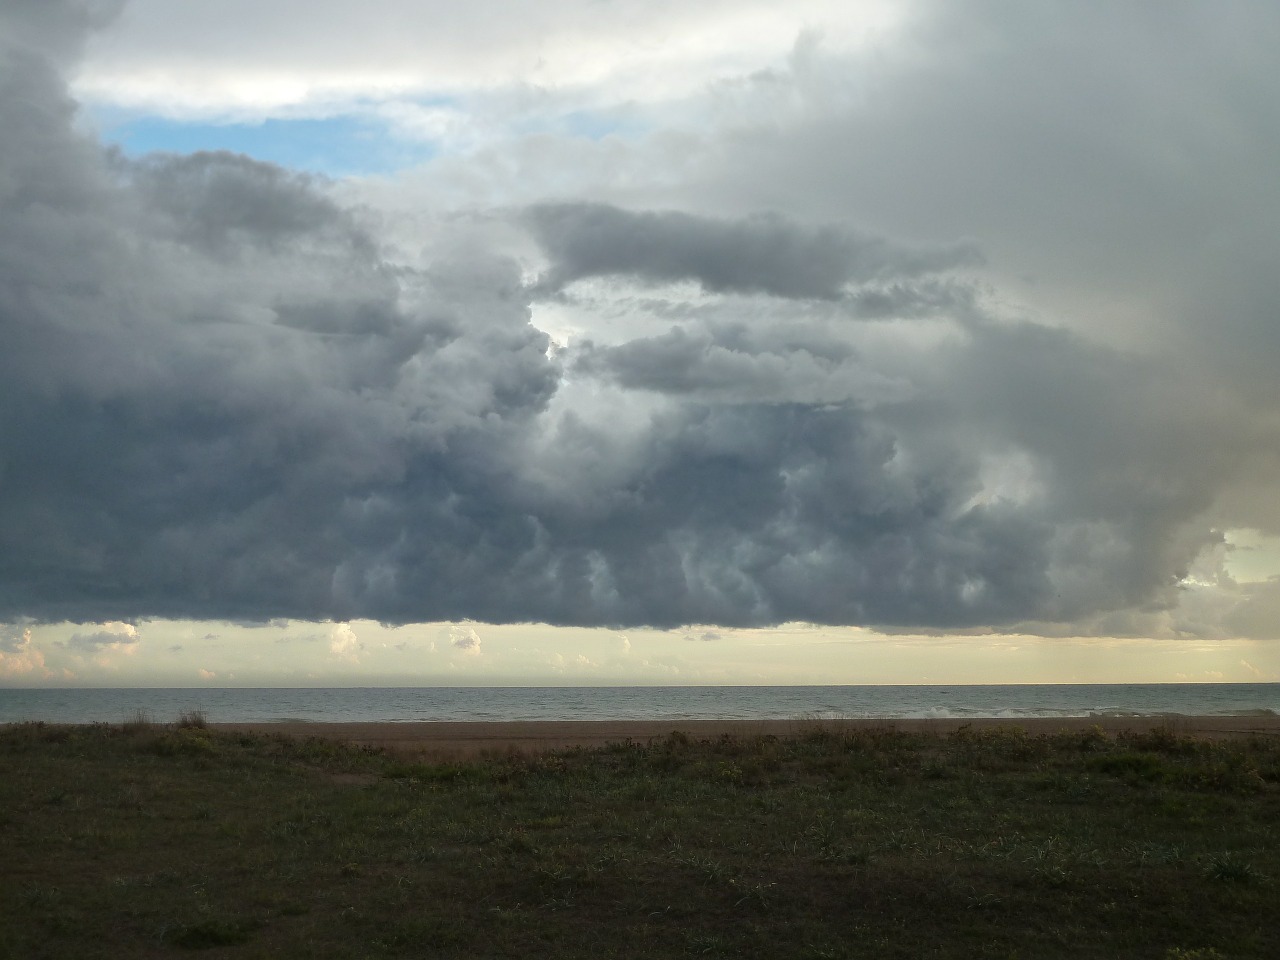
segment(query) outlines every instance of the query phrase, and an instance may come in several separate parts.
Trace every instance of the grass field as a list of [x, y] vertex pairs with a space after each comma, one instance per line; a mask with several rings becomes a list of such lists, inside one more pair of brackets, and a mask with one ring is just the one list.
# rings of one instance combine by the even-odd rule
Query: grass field
[[1164, 732], [1110, 738], [1097, 731], [1034, 738], [1010, 729], [936, 737], [875, 729], [839, 734], [816, 726], [792, 738], [693, 740], [677, 734], [651, 744], [447, 763], [417, 762], [325, 741], [212, 732], [193, 716], [185, 724], [60, 727], [30, 724], [0, 728], [0, 958], [166, 957], [197, 951], [209, 957], [467, 957], [1054, 958], [1147, 957], [1167, 960], [1280, 957], [1280, 741], [1197, 741]]

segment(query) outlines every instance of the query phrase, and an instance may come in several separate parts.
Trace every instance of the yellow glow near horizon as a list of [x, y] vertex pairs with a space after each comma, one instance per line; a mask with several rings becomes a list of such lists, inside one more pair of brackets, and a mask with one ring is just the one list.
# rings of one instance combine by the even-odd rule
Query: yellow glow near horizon
[[1181, 639], [1055, 638], [1013, 635], [957, 636], [895, 636], [864, 629], [791, 624], [765, 629], [695, 627], [679, 630], [615, 630], [524, 624], [436, 623], [389, 627], [366, 620], [335, 624], [286, 621], [254, 626], [188, 621], [146, 621], [136, 625], [37, 625], [0, 652], [0, 686], [515, 686], [743, 685], [1232, 682], [1280, 681], [1280, 650], [1276, 644], [1247, 640], [1200, 641]]

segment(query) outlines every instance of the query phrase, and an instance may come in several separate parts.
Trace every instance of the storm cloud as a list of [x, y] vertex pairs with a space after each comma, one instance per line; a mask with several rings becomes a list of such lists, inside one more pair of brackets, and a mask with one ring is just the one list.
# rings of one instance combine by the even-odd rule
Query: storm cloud
[[[7, 31], [0, 63], [0, 517], [0, 621], [130, 621], [146, 618], [537, 622], [585, 625], [759, 625], [793, 621], [924, 629], [1044, 629], [1175, 607], [1194, 559], [1222, 537], [1224, 492], [1255, 475], [1277, 437], [1236, 392], [1174, 351], [1126, 351], [1064, 325], [1029, 320], [964, 273], [986, 262], [957, 221], [932, 240], [894, 240], [882, 229], [771, 212], [735, 216], [570, 199], [483, 211], [543, 257], [538, 277], [511, 247], [444, 225], [423, 259], [408, 258], [382, 233], [378, 218], [320, 179], [223, 151], [127, 158], [79, 131], [62, 63], [88, 24], [38, 20], [45, 4], [24, 4], [3, 16], [42, 27]], [[537, 323], [542, 304], [573, 304], [588, 279], [645, 317], [558, 345]], [[633, 290], [686, 282], [699, 286], [698, 303], [673, 306], [656, 331]], [[334, 654], [357, 656], [355, 634], [334, 635]], [[115, 640], [85, 633], [71, 643], [85, 653]], [[457, 650], [480, 654], [478, 633], [453, 636]], [[1239, 609], [1231, 615], [1257, 633], [1256, 617]]]
[[875, 238], [858, 236], [834, 227], [803, 228], [773, 214], [759, 214], [736, 221], [715, 220], [674, 211], [632, 212], [597, 203], [534, 204], [526, 213], [536, 236], [554, 263], [542, 286], [553, 291], [584, 277], [629, 276], [651, 284], [693, 280], [711, 292], [761, 293], [784, 298], [839, 299], [850, 284], [917, 276], [980, 261], [973, 246], [961, 244], [914, 250]]

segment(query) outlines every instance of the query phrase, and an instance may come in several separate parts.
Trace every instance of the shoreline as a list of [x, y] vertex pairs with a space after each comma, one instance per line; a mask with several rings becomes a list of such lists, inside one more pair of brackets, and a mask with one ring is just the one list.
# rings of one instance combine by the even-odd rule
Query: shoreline
[[966, 726], [973, 730], [1020, 729], [1031, 736], [1083, 732], [1095, 727], [1110, 735], [1167, 730], [1175, 735], [1215, 739], [1280, 735], [1280, 716], [1199, 716], [1169, 715], [1134, 717], [869, 719], [540, 721], [277, 722], [253, 723], [209, 723], [211, 730], [273, 734], [293, 737], [330, 739], [407, 754], [464, 757], [495, 753], [532, 753], [580, 747], [599, 747], [627, 741], [647, 743], [678, 731], [696, 739], [714, 739], [726, 735], [742, 739], [759, 736], [792, 737], [817, 729], [834, 731], [885, 730], [946, 736]]

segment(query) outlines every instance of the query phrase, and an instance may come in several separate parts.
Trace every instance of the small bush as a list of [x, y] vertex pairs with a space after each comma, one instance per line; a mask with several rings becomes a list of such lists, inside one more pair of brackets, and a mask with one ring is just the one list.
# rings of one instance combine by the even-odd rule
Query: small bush
[[692, 745], [692, 741], [689, 735], [685, 731], [675, 730], [670, 733], [661, 745], [669, 752], [682, 752], [688, 750]]
[[1133, 748], [1178, 756], [1192, 756], [1201, 748], [1194, 738], [1179, 735], [1172, 723], [1167, 722], [1144, 733], [1124, 733], [1117, 738]]
[[1107, 747], [1110, 741], [1106, 733], [1099, 724], [1093, 724], [1085, 731], [1071, 737], [1080, 751], [1085, 752], [1099, 751]]
[[179, 729], [205, 729], [207, 726], [207, 717], [203, 710], [188, 710], [180, 713], [176, 724]]
[[142, 709], [136, 709], [134, 713], [125, 719], [122, 724], [122, 729], [125, 733], [132, 734], [147, 732], [153, 729], [155, 724], [150, 714]]
[[1162, 782], [1170, 779], [1170, 772], [1160, 754], [1126, 750], [1089, 757], [1085, 768], [1131, 780], [1151, 782]]
[[1259, 882], [1266, 877], [1251, 863], [1231, 852], [1209, 857], [1205, 866], [1205, 874], [1209, 879], [1220, 882], [1247, 884]]

